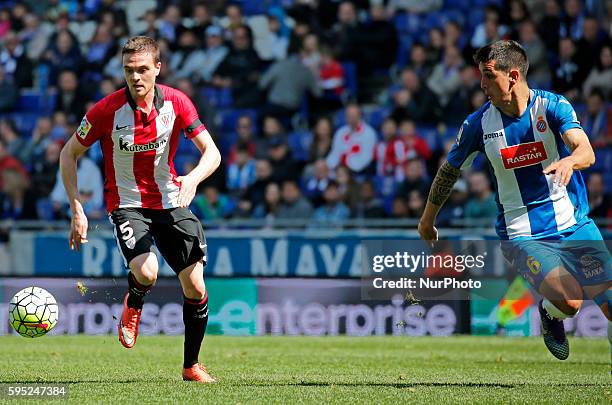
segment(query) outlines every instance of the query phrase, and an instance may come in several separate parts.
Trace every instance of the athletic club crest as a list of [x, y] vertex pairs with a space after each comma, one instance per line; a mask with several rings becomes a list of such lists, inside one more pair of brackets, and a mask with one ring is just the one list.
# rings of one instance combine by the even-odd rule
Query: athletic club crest
[[539, 116], [537, 120], [536, 127], [536, 128], [538, 131], [543, 133], [544, 132], [547, 130], [547, 126], [546, 122], [542, 116]]
[[168, 127], [170, 123], [171, 117], [171, 113], [165, 113], [160, 116], [160, 120], [164, 127]]

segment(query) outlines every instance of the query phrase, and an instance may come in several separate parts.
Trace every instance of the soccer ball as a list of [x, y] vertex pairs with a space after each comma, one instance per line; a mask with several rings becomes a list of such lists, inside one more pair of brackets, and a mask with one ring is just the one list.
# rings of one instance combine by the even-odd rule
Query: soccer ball
[[58, 320], [58, 306], [54, 297], [47, 291], [38, 287], [28, 287], [15, 294], [9, 304], [9, 321], [11, 325], [21, 336], [33, 338], [42, 336], [54, 328]]

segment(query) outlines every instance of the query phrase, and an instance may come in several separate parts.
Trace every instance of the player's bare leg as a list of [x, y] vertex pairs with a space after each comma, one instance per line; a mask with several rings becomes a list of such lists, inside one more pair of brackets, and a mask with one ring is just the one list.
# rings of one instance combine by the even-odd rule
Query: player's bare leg
[[158, 270], [158, 263], [156, 255], [151, 252], [139, 255], [130, 261], [129, 266], [131, 271], [128, 277], [129, 290], [124, 299], [122, 315], [118, 327], [118, 333], [119, 339], [122, 345], [127, 348], [132, 348], [135, 344], [138, 333], [138, 329], [144, 301], [144, 297], [156, 281]]
[[585, 286], [584, 289], [586, 295], [590, 298], [594, 300], [608, 320], [607, 334], [610, 345], [611, 360], [611, 375], [612, 373], [612, 282], [608, 282], [600, 285], [592, 286]]
[[539, 292], [544, 298], [539, 304], [539, 310], [542, 322], [542, 333], [544, 340], [546, 346], [555, 357], [561, 360], [565, 360], [569, 355], [569, 343], [566, 337], [563, 323], [563, 319], [575, 316], [582, 304], [582, 289], [579, 283], [568, 271], [561, 267], [557, 267], [547, 274], [540, 286]]
[[179, 273], [179, 278], [183, 291], [184, 298], [183, 313], [183, 318], [185, 325], [184, 360], [182, 378], [187, 381], [195, 381], [203, 383], [211, 383], [216, 381], [207, 371], [204, 365], [200, 364], [198, 359], [202, 341], [205, 333], [208, 320], [208, 295], [205, 287], [203, 271], [204, 267], [202, 261], [199, 261], [188, 267]]

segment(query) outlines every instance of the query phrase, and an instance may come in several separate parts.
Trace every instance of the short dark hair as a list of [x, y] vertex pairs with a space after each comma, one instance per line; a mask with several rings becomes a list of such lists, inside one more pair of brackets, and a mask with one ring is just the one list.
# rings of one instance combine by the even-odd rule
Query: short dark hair
[[525, 50], [518, 42], [511, 40], [499, 40], [478, 49], [474, 56], [474, 61], [476, 64], [485, 63], [494, 60], [495, 62], [495, 69], [501, 71], [508, 72], [513, 68], [518, 68], [523, 78], [526, 78], [529, 66], [529, 64]]
[[160, 49], [158, 43], [153, 39], [149, 37], [145, 36], [136, 36], [129, 39], [124, 46], [122, 50], [122, 56], [127, 55], [139, 53], [152, 53], [155, 63], [161, 62]]

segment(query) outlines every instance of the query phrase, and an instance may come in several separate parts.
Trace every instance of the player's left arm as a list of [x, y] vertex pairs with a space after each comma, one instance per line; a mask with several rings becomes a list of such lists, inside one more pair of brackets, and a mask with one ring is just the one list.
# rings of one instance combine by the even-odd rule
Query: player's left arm
[[561, 135], [564, 142], [572, 152], [570, 155], [551, 164], [543, 170], [544, 174], [554, 173], [554, 182], [566, 187], [570, 180], [574, 170], [582, 170], [587, 168], [594, 164], [595, 160], [594, 152], [587, 136], [582, 128], [570, 128]]
[[175, 179], [181, 183], [178, 199], [178, 203], [180, 207], [188, 207], [193, 199], [197, 188], [198, 184], [207, 178], [219, 167], [221, 160], [221, 155], [211, 136], [207, 130], [204, 130], [191, 139], [201, 153], [200, 159], [197, 165], [191, 172], [184, 176], [180, 176]]

